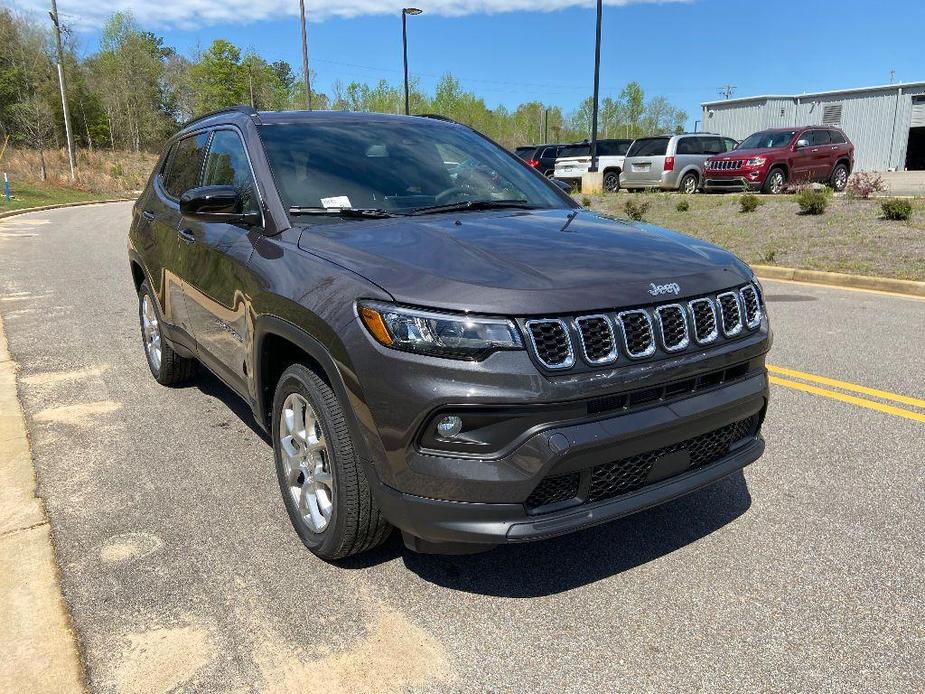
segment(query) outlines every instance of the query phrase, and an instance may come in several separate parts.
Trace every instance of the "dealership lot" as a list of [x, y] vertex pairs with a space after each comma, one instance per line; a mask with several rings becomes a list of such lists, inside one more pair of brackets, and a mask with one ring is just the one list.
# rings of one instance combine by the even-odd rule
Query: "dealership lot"
[[915, 690], [923, 687], [925, 484], [923, 459], [925, 302], [913, 298], [775, 282], [764, 284], [774, 331], [772, 404], [766, 424], [767, 454], [742, 473], [676, 502], [578, 535], [466, 557], [428, 557], [408, 553], [396, 537], [374, 553], [335, 567], [309, 555], [289, 527], [274, 475], [271, 450], [245, 406], [206, 373], [186, 389], [164, 389], [151, 380], [139, 342], [136, 308], [125, 252], [128, 203], [41, 212], [0, 221], [0, 308], [11, 353], [19, 366], [19, 390], [30, 432], [39, 488], [50, 517], [64, 591], [92, 687], [95, 691], [284, 691], [300, 688], [307, 677], [351, 691], [611, 691], [616, 689]]

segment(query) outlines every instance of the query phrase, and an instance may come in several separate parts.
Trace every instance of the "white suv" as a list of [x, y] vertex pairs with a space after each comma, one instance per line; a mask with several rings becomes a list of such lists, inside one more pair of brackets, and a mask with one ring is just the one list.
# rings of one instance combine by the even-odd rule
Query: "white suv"
[[[597, 142], [598, 170], [604, 173], [603, 185], [605, 190], [612, 192], [619, 190], [620, 184], [620, 178], [623, 168], [624, 158], [633, 141], [628, 139], [604, 139]], [[590, 166], [590, 143], [587, 142], [565, 146], [557, 157], [555, 166], [554, 177], [572, 185], [579, 185], [583, 174], [587, 172]]]

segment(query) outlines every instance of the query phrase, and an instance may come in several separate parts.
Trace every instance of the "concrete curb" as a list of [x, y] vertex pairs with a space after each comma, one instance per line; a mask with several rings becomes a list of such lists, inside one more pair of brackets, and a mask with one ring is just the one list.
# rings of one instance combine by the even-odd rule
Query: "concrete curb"
[[127, 198], [121, 199], [114, 199], [90, 201], [81, 201], [69, 203], [63, 203], [45, 206], [41, 206], [16, 210], [12, 210], [4, 212], [0, 212], [0, 219], [33, 212], [37, 212], [62, 208], [122, 202], [133, 202], [135, 199]]
[[871, 290], [925, 297], [925, 282], [888, 278], [809, 270], [774, 266], [752, 265], [752, 268], [760, 279], [771, 279], [812, 283], [846, 288]]
[[0, 672], [0, 692], [84, 692], [84, 677], [76, 640], [61, 590], [51, 531], [42, 500], [35, 496], [35, 472], [23, 414], [16, 388], [16, 368], [8, 350], [0, 317], [0, 648], [5, 662]]

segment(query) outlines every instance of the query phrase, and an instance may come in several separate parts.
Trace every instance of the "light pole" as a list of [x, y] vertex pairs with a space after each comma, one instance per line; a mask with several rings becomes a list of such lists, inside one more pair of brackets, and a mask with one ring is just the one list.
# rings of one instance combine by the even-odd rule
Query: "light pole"
[[594, 83], [593, 92], [592, 130], [591, 149], [591, 160], [589, 168], [589, 172], [598, 172], [597, 149], [597, 140], [598, 122], [599, 88], [600, 55], [601, 43], [602, 5], [602, 0], [597, 0], [596, 40], [595, 47]]
[[309, 75], [307, 39], [305, 13], [305, 4], [304, 0], [300, 0], [301, 33], [304, 82], [306, 108], [310, 111], [312, 109], [311, 102], [310, 75]]
[[409, 80], [408, 67], [407, 29], [407, 15], [416, 16], [422, 14], [422, 10], [417, 8], [402, 8], [403, 55], [404, 61], [404, 81], [405, 103], [405, 115], [410, 115], [410, 110]]
[[49, 14], [54, 25], [55, 31], [57, 58], [57, 67], [66, 135], [71, 181], [76, 181], [74, 148], [71, 127], [71, 122], [67, 97], [67, 87], [63, 63], [64, 59], [56, 0], [51, 0], [51, 10]]

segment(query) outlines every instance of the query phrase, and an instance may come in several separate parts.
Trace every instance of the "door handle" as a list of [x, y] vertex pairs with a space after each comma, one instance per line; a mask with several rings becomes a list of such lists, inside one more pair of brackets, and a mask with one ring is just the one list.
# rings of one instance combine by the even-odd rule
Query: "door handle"
[[154, 221], [156, 215], [152, 212], [146, 210], [142, 212], [142, 217], [145, 221], [149, 222]]
[[184, 242], [189, 245], [195, 243], [196, 237], [190, 229], [179, 229], [178, 234], [179, 238]]
[[819, 151], [819, 148], [815, 148], [810, 151], [813, 153], [815, 153]]

